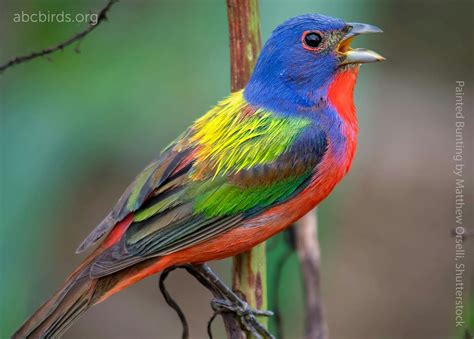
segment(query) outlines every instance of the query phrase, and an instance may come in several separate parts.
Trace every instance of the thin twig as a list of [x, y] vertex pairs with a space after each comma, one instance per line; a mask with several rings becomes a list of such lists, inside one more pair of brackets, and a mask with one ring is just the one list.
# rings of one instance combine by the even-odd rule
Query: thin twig
[[215, 319], [219, 314], [220, 313], [214, 312], [212, 316], [209, 320], [207, 326], [207, 331], [209, 338], [209, 339], [213, 339], [212, 328], [212, 324]]
[[175, 310], [181, 322], [183, 330], [182, 331], [182, 338], [185, 339], [189, 338], [189, 327], [184, 313], [180, 307], [175, 300], [174, 300], [166, 289], [166, 287], [164, 283], [170, 272], [174, 270], [179, 267], [169, 267], [162, 272], [160, 276], [159, 283], [159, 287], [162, 294], [166, 302], [169, 306]]
[[[214, 298], [221, 299], [225, 297], [222, 290], [217, 288], [212, 281], [213, 278], [207, 273], [207, 267], [206, 263], [201, 265], [186, 265], [182, 267], [185, 269], [192, 275], [205, 287], [213, 294]], [[225, 328], [227, 333], [228, 339], [236, 339], [240, 338], [241, 329], [238, 321], [231, 314], [227, 313], [221, 313], [224, 323]], [[211, 326], [212, 322], [219, 313], [215, 313], [211, 318], [208, 323], [208, 333], [210, 338], [212, 339]], [[228, 292], [229, 294], [234, 293], [229, 288]]]
[[[182, 266], [175, 266], [165, 269], [161, 274], [159, 281], [160, 290], [168, 305], [175, 310], [179, 317], [183, 328], [182, 338], [185, 339], [189, 338], [189, 327], [184, 313], [177, 303], [168, 292], [164, 283], [168, 275], [177, 268], [184, 269], [193, 276], [207, 289], [213, 294], [214, 298], [218, 298], [221, 299], [225, 297], [221, 289], [216, 288], [214, 277], [208, 273], [206, 265], [184, 265]], [[219, 314], [222, 315], [226, 328], [230, 334], [230, 338], [237, 338], [237, 334], [240, 333], [240, 325], [232, 315], [227, 313], [220, 313], [215, 311], [213, 315], [208, 322], [207, 327], [207, 331], [210, 339], [213, 339], [212, 330], [212, 323]], [[229, 287], [228, 292], [233, 293]]]
[[[100, 11], [98, 15], [97, 22], [94, 24], [90, 21], [86, 29], [78, 33], [66, 40], [52, 47], [44, 49], [39, 51], [35, 51], [27, 55], [19, 56], [13, 58], [9, 61], [1, 65], [0, 66], [0, 73], [11, 67], [40, 57], [44, 57], [57, 51], [62, 50], [73, 43], [82, 39], [100, 25], [102, 22], [107, 20], [107, 13], [114, 4], [120, 0], [109, 0], [105, 7]], [[78, 50], [76, 48], [76, 53]]]

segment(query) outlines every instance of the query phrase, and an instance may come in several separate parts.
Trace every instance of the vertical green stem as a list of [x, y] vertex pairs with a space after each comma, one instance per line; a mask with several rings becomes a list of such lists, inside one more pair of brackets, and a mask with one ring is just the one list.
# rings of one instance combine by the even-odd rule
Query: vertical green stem
[[245, 87], [249, 79], [258, 57], [261, 47], [258, 0], [227, 0], [227, 9], [229, 29], [230, 58], [231, 62], [231, 91], [235, 92]]
[[[258, 0], [227, 0], [227, 8], [229, 28], [230, 51], [231, 61], [231, 89], [233, 92], [241, 89], [246, 85], [257, 60], [258, 55], [261, 48]], [[254, 248], [250, 251], [234, 257], [233, 266], [233, 289], [244, 297], [251, 307], [259, 309], [266, 309], [267, 305], [266, 272], [266, 259], [265, 242]], [[267, 326], [267, 320], [264, 316], [260, 321], [265, 326]]]
[[304, 339], [328, 339], [328, 330], [324, 315], [324, 311], [321, 296], [320, 253], [320, 249], [318, 237], [318, 228], [317, 209], [315, 208], [298, 221], [295, 228], [295, 246], [299, 257], [304, 287], [305, 321], [305, 330]]
[[[258, 309], [267, 309], [267, 292], [266, 269], [266, 242], [258, 245], [249, 251], [234, 257], [233, 266], [233, 289], [240, 294], [243, 295], [251, 307]], [[268, 317], [260, 317], [259, 322], [268, 329]]]

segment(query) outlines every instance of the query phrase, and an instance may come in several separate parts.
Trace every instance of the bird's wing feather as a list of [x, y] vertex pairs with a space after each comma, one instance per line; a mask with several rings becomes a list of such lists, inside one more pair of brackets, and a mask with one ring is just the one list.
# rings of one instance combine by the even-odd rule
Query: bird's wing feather
[[90, 273], [94, 278], [107, 275], [151, 257], [165, 255], [200, 243], [234, 228], [245, 220], [261, 213], [275, 205], [285, 201], [297, 194], [308, 184], [314, 169], [321, 159], [326, 149], [326, 135], [320, 130], [312, 130], [311, 138], [302, 138], [309, 124], [304, 120], [279, 118], [266, 111], [250, 111], [248, 104], [234, 103], [228, 99], [195, 123], [187, 133], [166, 152], [164, 158], [158, 159], [152, 167], [148, 167], [135, 181], [135, 186], [129, 187], [127, 198], [123, 198], [117, 211], [133, 212], [133, 221], [120, 240], [95, 260]]
[[76, 251], [78, 254], [93, 245], [112, 229], [116, 224], [122, 220], [129, 214], [138, 210], [153, 191], [164, 184], [168, 180], [170, 176], [179, 166], [183, 167], [190, 163], [189, 155], [190, 149], [179, 151], [173, 151], [167, 148], [157, 160], [150, 163], [134, 180], [127, 188], [118, 201], [112, 210], [96, 228], [85, 238]]

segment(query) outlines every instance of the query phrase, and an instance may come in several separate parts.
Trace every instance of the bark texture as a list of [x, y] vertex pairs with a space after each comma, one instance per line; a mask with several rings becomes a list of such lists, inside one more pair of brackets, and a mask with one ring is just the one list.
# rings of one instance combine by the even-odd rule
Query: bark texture
[[[229, 34], [231, 69], [231, 91], [234, 92], [244, 88], [248, 81], [257, 60], [258, 55], [261, 48], [261, 42], [259, 22], [259, 13], [258, 0], [227, 0], [227, 9], [229, 29]], [[233, 264], [233, 289], [243, 297], [248, 302], [251, 307], [259, 309], [266, 309], [267, 305], [266, 290], [266, 258], [265, 243], [257, 246], [248, 252], [234, 257]], [[245, 337], [244, 333], [238, 331], [226, 321], [226, 327], [228, 331], [229, 337], [233, 339]], [[267, 326], [268, 321], [264, 316], [260, 320], [263, 326]]]

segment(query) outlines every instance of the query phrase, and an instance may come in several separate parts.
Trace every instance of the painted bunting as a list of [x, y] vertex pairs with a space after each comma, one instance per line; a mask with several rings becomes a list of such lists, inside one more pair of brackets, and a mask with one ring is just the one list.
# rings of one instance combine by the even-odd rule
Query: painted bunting
[[372, 50], [350, 48], [350, 41], [359, 34], [381, 32], [379, 28], [367, 24], [351, 23], [322, 15], [310, 14], [289, 19], [275, 29], [263, 48], [251, 77], [245, 89], [231, 94], [195, 122], [136, 177], [112, 210], [82, 243], [76, 252], [82, 251], [101, 241], [99, 245], [67, 279], [58, 292], [35, 312], [13, 336], [17, 338], [60, 336], [91, 306], [97, 304], [139, 280], [175, 265], [196, 264], [236, 255], [249, 249], [291, 225], [325, 198], [348, 171], [354, 155], [358, 128], [353, 98], [353, 93], [360, 64], [385, 60]]

